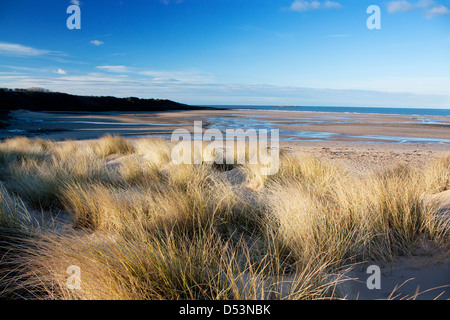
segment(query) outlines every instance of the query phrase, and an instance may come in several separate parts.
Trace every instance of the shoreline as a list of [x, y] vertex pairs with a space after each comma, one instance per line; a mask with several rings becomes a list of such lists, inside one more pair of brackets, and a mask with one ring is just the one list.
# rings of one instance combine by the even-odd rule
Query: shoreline
[[[399, 163], [422, 167], [434, 159], [450, 152], [450, 143], [420, 143], [421, 138], [436, 140], [442, 139], [450, 141], [450, 117], [439, 117], [441, 121], [447, 121], [449, 125], [438, 126], [423, 123], [419, 120], [415, 120], [409, 115], [360, 114], [301, 112], [292, 111], [280, 112], [261, 111], [213, 110], [201, 110], [172, 111], [164, 112], [113, 112], [93, 113], [39, 112], [20, 110], [10, 112], [10, 120], [6, 129], [0, 130], [0, 141], [8, 137], [25, 136], [57, 141], [72, 140], [95, 140], [107, 134], [120, 135], [128, 139], [135, 139], [149, 137], [164, 137], [168, 140], [173, 131], [181, 128], [192, 132], [194, 121], [202, 121], [203, 129], [214, 128], [222, 131], [228, 128], [259, 129], [280, 129], [280, 147], [287, 150], [309, 153], [321, 159], [338, 163], [353, 172], [360, 173], [375, 169], [379, 169]], [[416, 138], [419, 143], [401, 143], [382, 138], [385, 136], [400, 137], [411, 136], [412, 141]]]
[[[97, 131], [112, 131], [122, 136], [170, 133], [179, 127], [190, 130], [193, 125], [194, 121], [203, 121], [205, 128], [224, 129], [232, 128], [255, 129], [280, 129], [280, 140], [293, 141], [344, 142], [359, 142], [382, 143], [399, 142], [423, 144], [439, 144], [450, 145], [450, 116], [446, 117], [438, 116], [428, 117], [426, 121], [415, 118], [410, 115], [362, 114], [300, 112], [295, 111], [281, 112], [260, 111], [214, 110], [202, 110], [135, 112], [105, 112], [99, 113], [77, 112], [40, 112], [24, 110], [17, 110], [9, 112], [9, 119], [5, 127], [0, 134], [0, 140], [9, 136], [14, 137], [14, 131], [30, 132], [36, 136], [52, 140], [81, 139], [86, 136], [79, 133], [86, 130]], [[47, 134], [54, 130], [67, 131], [61, 134]], [[158, 126], [160, 130], [147, 130]], [[99, 137], [98, 133], [90, 136]]]

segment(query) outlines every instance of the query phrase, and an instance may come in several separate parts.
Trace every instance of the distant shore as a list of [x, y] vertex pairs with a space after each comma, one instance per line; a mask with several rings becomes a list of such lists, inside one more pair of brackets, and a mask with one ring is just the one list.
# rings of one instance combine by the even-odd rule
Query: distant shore
[[83, 96], [57, 92], [52, 92], [43, 88], [17, 89], [0, 88], [0, 100], [3, 111], [24, 109], [32, 111], [37, 111], [78, 112], [82, 111], [87, 112], [124, 111], [143, 111], [147, 112], [152, 111], [185, 110], [195, 110], [204, 108], [185, 104], [165, 99], [144, 99], [133, 97], [120, 98], [111, 96]]

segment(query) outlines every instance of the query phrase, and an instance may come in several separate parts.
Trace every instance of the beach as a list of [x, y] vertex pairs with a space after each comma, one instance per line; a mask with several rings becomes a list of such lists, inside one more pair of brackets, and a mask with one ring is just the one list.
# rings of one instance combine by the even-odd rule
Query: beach
[[[282, 112], [258, 110], [221, 110], [154, 112], [137, 112], [133, 113], [121, 112], [88, 113], [36, 112], [20, 110], [9, 113], [12, 118], [10, 129], [25, 133], [29, 131], [38, 136], [45, 136], [49, 139], [55, 140], [96, 138], [107, 132], [128, 136], [167, 135], [177, 128], [191, 128], [194, 121], [202, 121], [205, 127], [221, 128], [221, 126], [229, 128], [237, 127], [245, 129], [280, 129], [281, 140], [296, 141], [344, 142], [366, 143], [368, 142], [379, 143], [403, 142], [413, 144], [443, 143], [450, 146], [450, 117], [438, 116], [416, 117], [409, 115], [356, 114], [343, 113], [307, 112], [300, 112], [290, 111]], [[5, 131], [0, 137], [3, 138], [12, 132]]]
[[438, 116], [393, 115], [373, 114], [355, 114], [332, 112], [303, 112], [287, 111], [281, 112], [257, 110], [221, 110], [154, 112], [148, 113], [142, 112], [136, 113], [116, 112], [94, 113], [35, 112], [19, 110], [10, 112], [10, 125], [0, 132], [0, 138], [13, 137], [22, 135], [57, 141], [96, 139], [106, 134], [115, 134], [130, 138], [151, 137], [161, 137], [169, 140], [173, 131], [177, 129], [185, 129], [192, 132], [194, 121], [202, 121], [203, 131], [212, 128], [224, 131], [229, 128], [246, 130], [278, 129], [280, 133], [280, 146], [286, 150], [301, 151], [341, 164], [354, 171], [359, 172], [386, 167], [396, 163], [402, 163], [422, 167], [430, 161], [450, 151], [450, 117]]
[[[155, 112], [37, 112], [18, 110], [10, 112], [9, 123], [0, 132], [1, 190], [1, 220], [10, 232], [20, 232], [18, 238], [33, 234], [31, 256], [21, 252], [7, 234], [0, 233], [0, 250], [5, 250], [5, 267], [21, 270], [16, 261], [27, 260], [21, 275], [36, 269], [38, 275], [26, 280], [31, 285], [25, 291], [32, 295], [45, 288], [50, 296], [60, 295], [65, 299], [218, 299], [226, 292], [233, 299], [387, 299], [449, 299], [448, 218], [450, 207], [449, 181], [450, 117], [429, 116], [250, 110], [218, 110]], [[193, 165], [176, 165], [171, 162], [171, 133], [179, 128], [194, 132], [194, 122], [201, 122], [203, 133], [207, 130], [243, 129], [268, 130], [270, 148], [273, 128], [279, 130], [280, 160], [278, 173], [265, 177], [262, 164]], [[71, 263], [75, 258], [85, 274], [91, 275], [83, 284], [88, 290], [66, 290], [60, 271]], [[369, 266], [379, 267], [382, 287], [372, 291], [367, 284]], [[22, 289], [13, 283], [11, 292], [0, 286], [0, 294], [15, 297]], [[54, 281], [62, 283], [59, 290], [52, 289]], [[134, 270], [143, 270], [144, 274], [136, 278]], [[167, 284], [159, 284], [160, 277], [167, 277]], [[215, 284], [198, 290], [206, 282]], [[109, 277], [111, 273], [120, 274], [119, 278]], [[224, 282], [213, 282], [222, 277], [227, 278]]]

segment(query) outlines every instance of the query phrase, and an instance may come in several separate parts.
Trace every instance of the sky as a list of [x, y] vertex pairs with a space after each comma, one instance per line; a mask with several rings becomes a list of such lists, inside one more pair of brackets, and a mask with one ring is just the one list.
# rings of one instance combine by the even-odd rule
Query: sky
[[[15, 88], [41, 87], [70, 94], [169, 99], [195, 105], [279, 105], [450, 108], [450, 0], [402, 0], [398, 1], [356, 0], [128, 0], [0, 0], [0, 87]], [[80, 10], [80, 29], [69, 29], [66, 21], [74, 17], [66, 8], [75, 4]], [[380, 8], [379, 29], [369, 29], [367, 22], [374, 12], [367, 10], [372, 4]]]

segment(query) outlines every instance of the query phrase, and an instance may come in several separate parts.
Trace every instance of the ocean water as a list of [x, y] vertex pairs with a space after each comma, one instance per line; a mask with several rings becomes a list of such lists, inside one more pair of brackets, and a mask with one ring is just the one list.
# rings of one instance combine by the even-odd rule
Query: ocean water
[[322, 106], [324, 107], [310, 106], [269, 106], [247, 105], [211, 105], [210, 107], [234, 109], [247, 110], [261, 110], [286, 111], [325, 112], [367, 114], [388, 114], [392, 115], [396, 114], [400, 115], [437, 116], [450, 116], [450, 106], [446, 109], [416, 108], [391, 108], [383, 107], [385, 108], [371, 107], [330, 107]]

